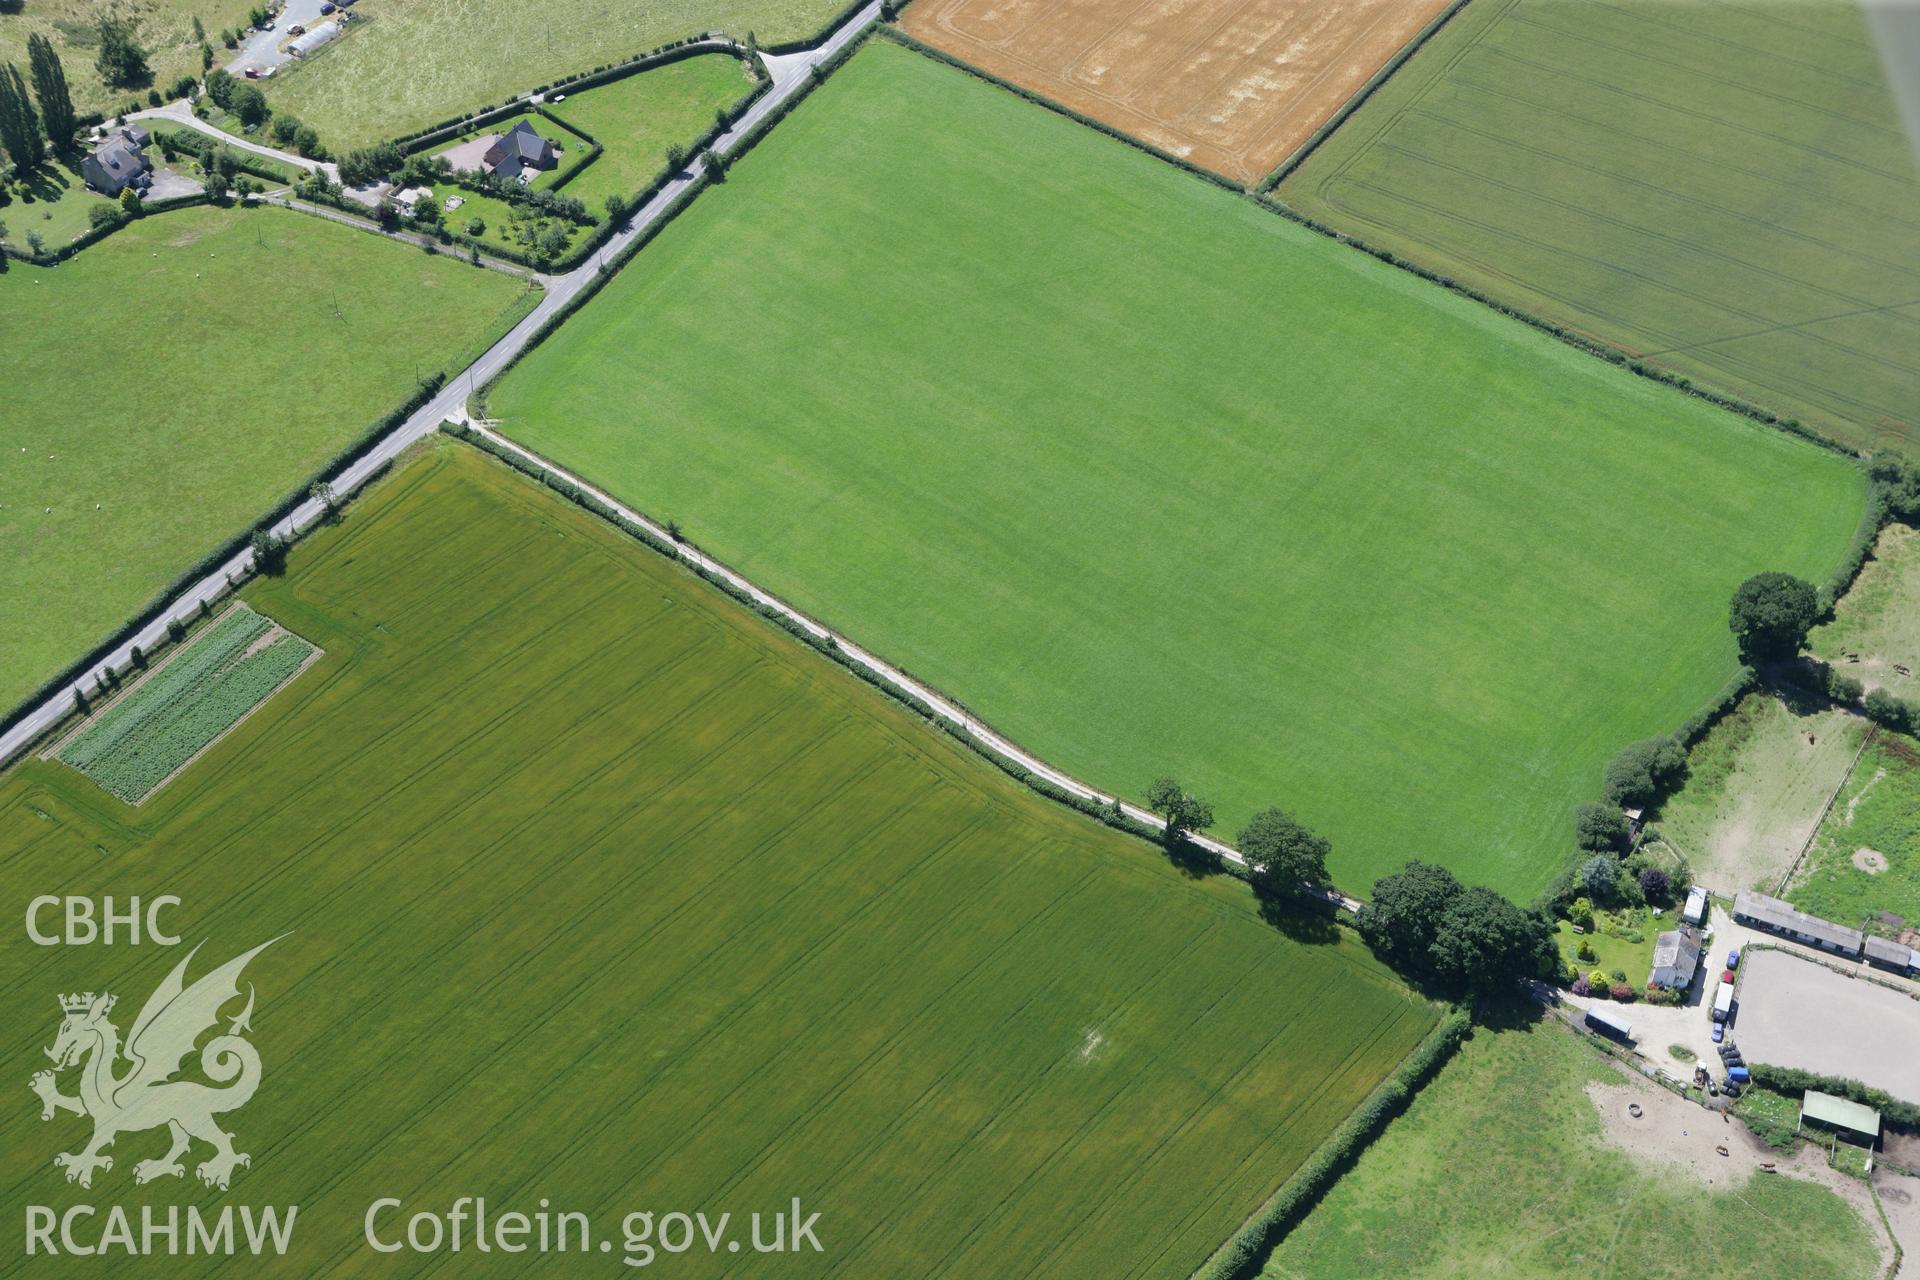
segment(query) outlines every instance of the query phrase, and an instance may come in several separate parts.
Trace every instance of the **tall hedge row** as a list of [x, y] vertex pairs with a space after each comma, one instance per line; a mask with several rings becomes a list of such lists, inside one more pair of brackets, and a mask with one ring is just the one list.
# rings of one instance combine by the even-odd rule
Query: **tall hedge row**
[[1433, 1077], [1471, 1033], [1471, 1015], [1459, 1007], [1453, 1008], [1388, 1078], [1384, 1080], [1210, 1261], [1197, 1274], [1200, 1280], [1245, 1280], [1256, 1275], [1273, 1249], [1352, 1165], [1389, 1123], [1403, 1111], [1422, 1086]]

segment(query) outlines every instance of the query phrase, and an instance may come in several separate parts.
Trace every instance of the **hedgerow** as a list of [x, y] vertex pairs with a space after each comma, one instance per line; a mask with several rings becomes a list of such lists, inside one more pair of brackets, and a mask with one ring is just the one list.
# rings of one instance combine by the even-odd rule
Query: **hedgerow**
[[1242, 1280], [1255, 1275], [1273, 1249], [1396, 1116], [1400, 1114], [1422, 1086], [1433, 1077], [1471, 1033], [1471, 1015], [1457, 1006], [1440, 1022], [1388, 1078], [1382, 1083], [1197, 1274], [1200, 1280]]

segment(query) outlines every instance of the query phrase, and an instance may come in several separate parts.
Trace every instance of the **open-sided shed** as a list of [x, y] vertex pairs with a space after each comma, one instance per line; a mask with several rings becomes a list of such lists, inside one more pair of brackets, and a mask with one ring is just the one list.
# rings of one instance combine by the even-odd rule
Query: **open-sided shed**
[[1877, 1142], [1881, 1125], [1880, 1112], [1859, 1102], [1815, 1090], [1809, 1090], [1804, 1094], [1801, 1115], [1801, 1126], [1836, 1132], [1853, 1140], [1863, 1140], [1868, 1146]]

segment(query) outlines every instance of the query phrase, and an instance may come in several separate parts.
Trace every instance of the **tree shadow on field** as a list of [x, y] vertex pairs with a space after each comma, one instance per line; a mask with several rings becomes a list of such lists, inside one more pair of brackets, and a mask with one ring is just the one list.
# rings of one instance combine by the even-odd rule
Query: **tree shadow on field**
[[1543, 1024], [1546, 1013], [1541, 1003], [1522, 990], [1497, 990], [1482, 996], [1475, 1004], [1473, 1018], [1475, 1027], [1497, 1032], [1513, 1032], [1530, 1033]]
[[1162, 836], [1159, 843], [1170, 864], [1189, 879], [1200, 880], [1227, 873], [1219, 856], [1194, 842], [1183, 832], [1177, 832], [1170, 836]]
[[1253, 890], [1262, 919], [1292, 941], [1309, 945], [1330, 945], [1339, 942], [1340, 932], [1331, 907], [1320, 902], [1293, 895], [1281, 895], [1263, 891], [1256, 886]]

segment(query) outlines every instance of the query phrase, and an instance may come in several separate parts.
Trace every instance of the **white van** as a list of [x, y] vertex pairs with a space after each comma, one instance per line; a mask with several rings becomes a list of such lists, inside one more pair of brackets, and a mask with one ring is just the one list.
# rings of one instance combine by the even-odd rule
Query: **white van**
[[1711, 1015], [1713, 1021], [1723, 1023], [1729, 1021], [1734, 1001], [1735, 987], [1730, 983], [1722, 982], [1717, 988]]

